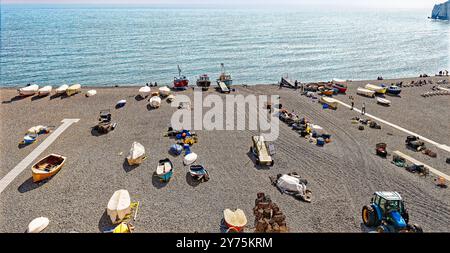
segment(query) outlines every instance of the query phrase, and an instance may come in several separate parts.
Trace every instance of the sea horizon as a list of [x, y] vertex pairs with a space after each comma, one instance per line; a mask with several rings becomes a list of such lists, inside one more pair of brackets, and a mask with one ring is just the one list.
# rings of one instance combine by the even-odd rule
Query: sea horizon
[[78, 83], [95, 86], [124, 85], [134, 86], [156, 81], [160, 84], [170, 84], [178, 74], [177, 65], [181, 67], [183, 74], [194, 84], [198, 76], [207, 73], [213, 81], [221, 72], [220, 64], [225, 63], [225, 71], [230, 73], [236, 84], [276, 83], [284, 74], [303, 82], [323, 81], [335, 78], [357, 80], [369, 80], [381, 76], [388, 78], [416, 76], [422, 73], [433, 75], [440, 70], [450, 68], [448, 22], [429, 20], [431, 9], [415, 9], [406, 11], [401, 9], [347, 9], [319, 10], [314, 8], [296, 9], [253, 9], [232, 8], [228, 9], [181, 7], [176, 8], [132, 5], [27, 5], [1, 4], [1, 36], [0, 87], [22, 86], [28, 83], [59, 85], [65, 83]]

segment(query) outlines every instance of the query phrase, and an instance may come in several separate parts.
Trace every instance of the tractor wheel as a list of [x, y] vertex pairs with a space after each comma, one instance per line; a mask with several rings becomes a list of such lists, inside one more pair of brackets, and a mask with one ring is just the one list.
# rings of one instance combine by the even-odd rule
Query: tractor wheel
[[416, 224], [414, 224], [410, 227], [412, 227], [412, 232], [417, 233], [423, 233], [423, 229], [421, 228], [422, 227]]
[[260, 161], [257, 157], [255, 161], [256, 165], [260, 166], [258, 165], [260, 165]]
[[375, 211], [370, 205], [367, 205], [363, 207], [362, 212], [362, 218], [364, 225], [366, 225], [368, 227], [372, 227], [376, 225], [377, 219]]
[[383, 225], [381, 225], [377, 227], [376, 232], [379, 233], [388, 233], [390, 232], [387, 226]]

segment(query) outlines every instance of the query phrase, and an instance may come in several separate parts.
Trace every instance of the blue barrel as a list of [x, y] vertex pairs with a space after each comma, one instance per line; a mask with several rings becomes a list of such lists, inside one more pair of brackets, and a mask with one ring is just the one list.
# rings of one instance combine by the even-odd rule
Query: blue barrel
[[187, 155], [191, 153], [191, 150], [189, 144], [184, 144], [185, 155]]
[[320, 138], [317, 138], [317, 145], [319, 146], [323, 146], [325, 143], [324, 139], [322, 137], [318, 137]]
[[323, 104], [323, 109], [328, 109], [329, 108], [328, 104]]

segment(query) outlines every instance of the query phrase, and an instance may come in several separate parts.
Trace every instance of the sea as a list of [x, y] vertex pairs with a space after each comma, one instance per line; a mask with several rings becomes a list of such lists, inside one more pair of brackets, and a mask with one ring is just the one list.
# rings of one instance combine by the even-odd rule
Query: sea
[[443, 69], [450, 69], [450, 22], [430, 20], [432, 5], [429, 10], [344, 9], [212, 9], [131, 7], [29, 6], [1, 5], [0, 86], [20, 86], [32, 83], [43, 85], [79, 84], [94, 86], [127, 85], [140, 85], [150, 82], [169, 85], [178, 74], [178, 64], [182, 73], [193, 85], [200, 74], [208, 74], [212, 81], [219, 77], [224, 63], [224, 70], [231, 75], [235, 84], [262, 84], [277, 83], [283, 75], [304, 82], [331, 80], [333, 78], [359, 80], [363, 79], [390, 78], [417, 76], [422, 73], [434, 74]]

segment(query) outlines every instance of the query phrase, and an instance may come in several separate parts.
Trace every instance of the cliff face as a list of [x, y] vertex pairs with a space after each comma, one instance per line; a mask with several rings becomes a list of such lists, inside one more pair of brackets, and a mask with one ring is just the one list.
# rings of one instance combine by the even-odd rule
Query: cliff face
[[436, 19], [449, 20], [450, 12], [450, 0], [446, 2], [441, 4], [436, 4], [433, 9], [432, 12], [431, 18]]

